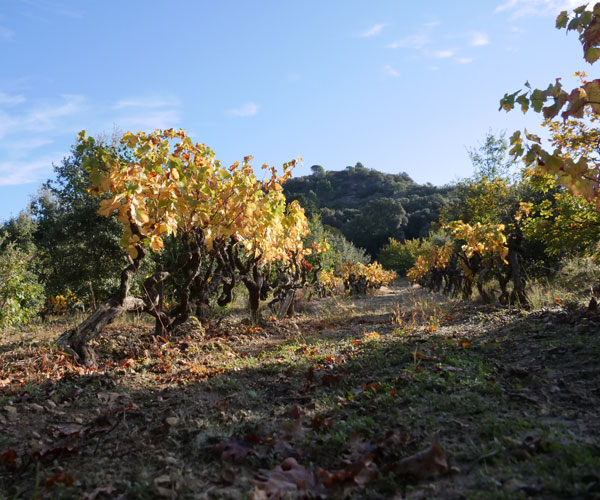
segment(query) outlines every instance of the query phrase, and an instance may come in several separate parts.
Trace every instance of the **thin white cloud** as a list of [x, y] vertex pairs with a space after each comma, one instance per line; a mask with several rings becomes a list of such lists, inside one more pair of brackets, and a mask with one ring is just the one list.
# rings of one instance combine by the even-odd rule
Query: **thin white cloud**
[[232, 116], [239, 117], [248, 117], [256, 115], [259, 111], [260, 107], [259, 105], [253, 102], [248, 102], [243, 105], [237, 108], [233, 108], [228, 110], [228, 114]]
[[464, 57], [459, 57], [461, 58], [457, 58], [457, 62], [458, 62], [461, 64], [469, 64], [474, 61], [473, 60], [472, 58]]
[[150, 108], [173, 107], [181, 105], [177, 99], [173, 98], [158, 96], [152, 96], [150, 97], [138, 97], [121, 100], [116, 103], [113, 107], [113, 109], [117, 110], [125, 108]]
[[73, 19], [81, 19], [84, 14], [80, 11], [66, 9], [56, 5], [57, 2], [50, 0], [21, 0], [22, 3], [28, 5], [32, 8], [32, 12], [37, 15], [42, 14], [47, 14], [70, 18]]
[[52, 136], [60, 135], [65, 129], [64, 121], [80, 113], [85, 109], [83, 96], [75, 95], [62, 95], [60, 102], [46, 103], [42, 105], [34, 105], [28, 110], [23, 110], [21, 104], [27, 102], [23, 96], [6, 96], [7, 104], [15, 108], [10, 112], [0, 110], [0, 139], [8, 135], [18, 136], [24, 134], [46, 133]]
[[50, 175], [53, 163], [58, 163], [66, 155], [62, 153], [49, 155], [30, 161], [8, 161], [0, 162], [0, 186], [5, 186], [18, 185], [35, 182], [39, 182]]
[[389, 64], [384, 66], [384, 72], [389, 76], [393, 77], [397, 77], [399, 76], [399, 72]]
[[152, 131], [156, 129], [161, 129], [174, 128], [180, 124], [181, 120], [180, 114], [177, 110], [167, 109], [168, 110], [142, 111], [132, 112], [115, 117], [114, 122], [118, 127], [127, 130], [133, 130], [137, 131], [141, 130], [148, 131]]
[[111, 130], [114, 124], [123, 129], [136, 131], [140, 130], [151, 131], [157, 128], [169, 128], [181, 125], [180, 107], [176, 98], [159, 96], [116, 100], [116, 104], [92, 103], [82, 95], [61, 95], [43, 102], [31, 101], [24, 95], [16, 95], [0, 92], [0, 185], [15, 185], [46, 180], [52, 173], [52, 162], [60, 161], [64, 155], [55, 153], [54, 143], [71, 143], [75, 141], [76, 133], [82, 128], [88, 129], [90, 134], [94, 135]]
[[489, 38], [486, 33], [480, 32], [475, 32], [472, 36], [470, 43], [471, 46], [475, 47], [488, 45], [490, 42], [489, 43]]
[[4, 41], [10, 42], [14, 41], [15, 35], [15, 33], [11, 30], [3, 26], [0, 26], [0, 39]]
[[120, 128], [128, 130], [143, 130], [150, 131], [159, 128], [161, 129], [175, 127], [181, 123], [181, 118], [180, 111], [181, 103], [176, 97], [167, 95], [147, 95], [145, 96], [137, 96], [119, 100], [111, 108], [119, 113], [110, 117], [112, 123], [114, 123]]
[[495, 8], [495, 13], [500, 13], [505, 11], [512, 12], [512, 18], [542, 15], [554, 15], [563, 10], [571, 10], [584, 3], [583, 0], [505, 0]]
[[21, 160], [28, 157], [36, 150], [53, 143], [54, 142], [51, 138], [37, 137], [29, 137], [23, 139], [13, 138], [5, 145], [3, 153], [4, 155], [12, 160]]
[[432, 52], [431, 55], [434, 58], [441, 59], [453, 57], [455, 54], [455, 50], [449, 49], [445, 49], [447, 50], [440, 50]]
[[0, 91], [0, 106], [11, 106], [23, 103], [26, 100], [24, 96], [20, 94], [16, 95], [10, 95]]
[[84, 97], [80, 95], [65, 94], [61, 96], [63, 102], [57, 105], [53, 104], [46, 105], [39, 108], [35, 109], [27, 115], [23, 121], [23, 125], [29, 130], [33, 131], [42, 132], [54, 129], [58, 127], [58, 120], [72, 116], [81, 112], [85, 101]]
[[361, 37], [372, 37], [377, 35], [381, 33], [381, 31], [388, 25], [386, 24], [376, 24], [371, 27], [361, 34]]
[[427, 34], [423, 33], [417, 33], [392, 42], [386, 46], [386, 48], [395, 49], [421, 49], [430, 43], [430, 38]]

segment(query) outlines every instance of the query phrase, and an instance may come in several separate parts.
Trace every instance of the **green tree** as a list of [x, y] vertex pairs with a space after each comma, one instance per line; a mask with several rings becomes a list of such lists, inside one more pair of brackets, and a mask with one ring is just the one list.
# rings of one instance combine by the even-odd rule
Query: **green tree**
[[504, 132], [496, 135], [489, 131], [483, 142], [476, 148], [468, 149], [469, 157], [475, 169], [475, 178], [485, 178], [489, 180], [493, 180], [499, 178], [508, 178], [510, 170], [516, 163], [515, 159], [508, 155], [509, 146], [505, 138]]
[[354, 244], [365, 249], [371, 256], [375, 256], [390, 237], [400, 240], [404, 239], [404, 228], [408, 221], [407, 214], [399, 200], [391, 198], [377, 198], [368, 202], [360, 212], [343, 226], [343, 231]]
[[38, 283], [36, 274], [31, 270], [31, 263], [33, 255], [20, 248], [14, 242], [7, 242], [5, 236], [0, 236], [0, 328], [26, 323], [37, 313], [43, 304], [43, 287]]
[[399, 276], [406, 276], [407, 271], [414, 265], [418, 256], [418, 251], [420, 247], [420, 240], [416, 239], [407, 240], [401, 242], [391, 237], [387, 244], [383, 246], [378, 255], [378, 261], [387, 269], [395, 270]]
[[82, 165], [82, 154], [74, 148], [69, 156], [64, 158], [60, 164], [54, 166], [55, 179], [46, 183], [33, 201], [31, 210], [36, 222], [33, 238], [38, 252], [37, 257], [40, 269], [40, 278], [45, 285], [46, 293], [50, 295], [58, 295], [70, 290], [83, 302], [90, 305], [96, 300], [105, 300], [118, 284], [119, 273], [126, 261], [126, 253], [120, 245], [120, 226], [114, 217], [109, 218], [98, 215], [97, 211], [101, 200], [87, 193], [90, 181], [89, 173]]

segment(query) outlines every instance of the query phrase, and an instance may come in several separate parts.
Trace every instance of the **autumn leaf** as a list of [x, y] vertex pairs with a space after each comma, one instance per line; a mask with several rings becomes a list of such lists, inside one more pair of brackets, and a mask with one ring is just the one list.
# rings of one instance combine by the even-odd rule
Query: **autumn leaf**
[[403, 475], [408, 475], [420, 479], [430, 478], [442, 474], [447, 474], [449, 471], [449, 467], [446, 453], [442, 451], [439, 441], [439, 436], [436, 435], [433, 439], [432, 446], [425, 450], [405, 458], [401, 460], [391, 468], [397, 473]]
[[250, 456], [255, 456], [256, 452], [249, 447], [246, 442], [238, 437], [233, 437], [215, 445], [214, 451], [221, 460], [239, 464], [245, 463]]
[[14, 450], [9, 448], [0, 455], [0, 465], [4, 465], [11, 470], [15, 470], [17, 467], [17, 454]]
[[290, 457], [283, 461], [283, 463], [271, 470], [261, 469], [252, 482], [255, 486], [251, 496], [253, 500], [266, 499], [275, 499], [286, 498], [286, 495], [295, 494], [300, 496], [305, 495], [312, 495], [313, 498], [326, 498], [327, 491], [320, 483], [314, 472], [299, 464], [295, 459]]
[[109, 485], [104, 487], [99, 487], [90, 492], [83, 495], [84, 500], [95, 500], [98, 498], [113, 498], [114, 494], [117, 491], [113, 485]]
[[150, 247], [153, 251], [157, 252], [161, 250], [163, 248], [164, 244], [164, 243], [161, 237], [157, 235], [152, 235], [151, 239], [150, 240]]
[[45, 482], [45, 490], [51, 489], [54, 485], [58, 483], [67, 486], [71, 486], [75, 483], [75, 478], [71, 474], [63, 472], [58, 472], [52, 476], [47, 478]]

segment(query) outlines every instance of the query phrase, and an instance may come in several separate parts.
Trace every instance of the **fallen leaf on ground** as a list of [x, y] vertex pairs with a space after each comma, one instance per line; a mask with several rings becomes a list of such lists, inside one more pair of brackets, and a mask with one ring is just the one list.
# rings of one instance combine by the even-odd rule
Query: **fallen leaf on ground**
[[113, 493], [116, 491], [114, 486], [110, 485], [103, 487], [99, 487], [95, 489], [89, 493], [85, 493], [83, 497], [86, 500], [95, 500], [98, 498], [106, 497], [107, 498], [112, 498], [114, 497]]
[[215, 445], [214, 450], [221, 460], [239, 464], [244, 463], [248, 457], [248, 456], [255, 455], [255, 451], [250, 448], [244, 441], [235, 436], [227, 440], [219, 443]]
[[66, 486], [71, 486], [75, 483], [75, 478], [71, 474], [62, 472], [58, 472], [52, 476], [47, 478], [45, 482], [45, 489], [48, 490], [52, 488], [55, 484], [60, 483]]
[[17, 454], [14, 450], [9, 448], [4, 452], [0, 456], [0, 465], [6, 465], [6, 467], [13, 470], [17, 468]]
[[301, 495], [310, 495], [314, 498], [325, 498], [326, 491], [317, 478], [314, 472], [297, 463], [294, 458], [287, 458], [282, 464], [271, 470], [261, 469], [252, 482], [257, 487], [253, 490], [251, 498], [254, 500], [286, 498], [284, 497], [292, 492]]
[[436, 476], [440, 474], [448, 474], [449, 468], [446, 453], [441, 449], [438, 435], [433, 438], [432, 446], [425, 450], [400, 460], [392, 469], [399, 474], [412, 476], [418, 479], [423, 479]]

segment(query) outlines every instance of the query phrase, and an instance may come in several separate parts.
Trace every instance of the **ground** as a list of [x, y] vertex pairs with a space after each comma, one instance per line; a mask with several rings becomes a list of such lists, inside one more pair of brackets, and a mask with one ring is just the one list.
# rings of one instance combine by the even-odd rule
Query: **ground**
[[560, 308], [530, 312], [453, 301], [404, 285], [361, 299], [323, 299], [310, 304], [299, 316], [280, 322], [268, 319], [262, 327], [251, 327], [227, 317], [203, 331], [192, 327], [170, 338], [154, 337], [152, 327], [132, 318], [108, 328], [94, 346], [99, 356], [97, 368], [79, 367], [68, 355], [51, 347], [64, 325], [60, 323], [2, 334], [0, 349], [0, 498], [162, 498], [235, 499], [296, 498], [439, 499], [600, 498], [600, 316], [583, 311], [564, 311]]

